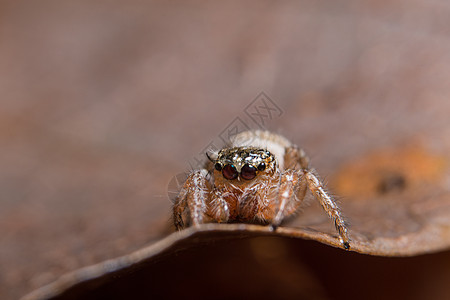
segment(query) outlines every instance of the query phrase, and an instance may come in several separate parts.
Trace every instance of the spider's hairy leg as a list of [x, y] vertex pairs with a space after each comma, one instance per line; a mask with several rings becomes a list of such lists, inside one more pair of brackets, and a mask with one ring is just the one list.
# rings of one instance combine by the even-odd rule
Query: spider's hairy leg
[[211, 201], [209, 205], [208, 211], [208, 215], [218, 222], [227, 222], [229, 218], [229, 208], [227, 203], [223, 197], [222, 192], [215, 188], [211, 191]]
[[308, 186], [312, 193], [320, 203], [323, 208], [331, 219], [334, 221], [336, 229], [340, 236], [342, 242], [345, 249], [350, 249], [350, 241], [348, 237], [348, 231], [343, 217], [338, 206], [332, 198], [325, 190], [322, 183], [317, 176], [314, 175], [312, 171], [304, 169], [303, 172], [307, 182]]
[[277, 202], [276, 213], [271, 223], [272, 230], [276, 230], [276, 229], [281, 223], [283, 219], [286, 214], [287, 207], [289, 207], [291, 202], [294, 195], [294, 186], [295, 182], [294, 177], [296, 175], [294, 170], [288, 170], [280, 175], [280, 180], [276, 200], [277, 198]]
[[308, 188], [307, 181], [303, 173], [304, 172], [297, 172], [295, 175], [294, 180], [294, 198], [288, 204], [286, 208], [285, 215], [286, 216], [290, 215], [296, 212], [302, 203], [305, 198], [306, 194]]
[[[348, 231], [340, 211], [337, 205], [324, 189], [323, 184], [313, 173], [309, 168], [309, 159], [304, 151], [294, 145], [285, 148], [285, 156], [284, 156], [286, 168], [295, 168], [300, 164], [300, 173], [303, 173], [299, 180], [299, 188], [296, 193], [297, 197], [297, 202], [304, 198], [306, 190], [305, 188], [306, 184], [320, 204], [334, 222], [345, 249], [349, 249], [350, 245], [348, 235]], [[286, 211], [286, 215], [293, 213], [298, 206], [294, 205]]]
[[309, 159], [304, 150], [294, 145], [287, 147], [285, 149], [284, 161], [285, 159], [285, 169], [296, 169], [297, 165], [300, 165], [301, 169], [308, 169], [309, 163]]
[[205, 169], [195, 171], [189, 175], [180, 192], [173, 210], [174, 214], [174, 221], [176, 229], [181, 229], [184, 225], [182, 218], [182, 215], [186, 207], [188, 206], [191, 223], [195, 226], [202, 223], [206, 208], [206, 201], [209, 193], [208, 184], [206, 177], [208, 173]]
[[272, 229], [276, 229], [282, 222], [284, 217], [292, 214], [296, 212], [302, 203], [305, 197], [307, 190], [307, 181], [303, 175], [303, 172], [293, 171], [295, 170], [291, 170], [285, 172], [282, 176], [281, 183], [282, 181], [279, 191], [279, 196], [280, 198], [277, 213], [273, 221], [272, 225]]
[[184, 211], [185, 211], [187, 204], [186, 200], [187, 192], [186, 182], [181, 189], [177, 197], [176, 198], [175, 203], [173, 207], [173, 217], [174, 225], [177, 230], [181, 230], [184, 226], [184, 222], [182, 216]]

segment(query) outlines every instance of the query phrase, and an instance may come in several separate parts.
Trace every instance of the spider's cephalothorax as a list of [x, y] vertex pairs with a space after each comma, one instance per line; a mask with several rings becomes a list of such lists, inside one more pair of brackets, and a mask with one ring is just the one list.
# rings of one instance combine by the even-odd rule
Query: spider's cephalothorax
[[231, 148], [225, 148], [220, 151], [216, 160], [213, 160], [215, 170], [219, 171], [225, 179], [232, 180], [237, 179], [238, 181], [243, 180], [251, 180], [262, 173], [265, 174], [272, 174], [275, 172], [276, 162], [274, 155], [267, 150], [254, 147], [233, 147]]
[[333, 220], [343, 245], [347, 250], [350, 246], [347, 230], [344, 220], [336, 203], [325, 190], [321, 181], [308, 166], [309, 160], [303, 151], [283, 137], [266, 131], [247, 131], [234, 136], [230, 146], [208, 157], [211, 162], [210, 168], [193, 171], [188, 177], [177, 198], [173, 210], [175, 227], [179, 229], [184, 227], [183, 214], [189, 223], [195, 226], [205, 222], [257, 222], [265, 224], [270, 224], [273, 229], [277, 228], [285, 217], [291, 215], [297, 211], [308, 190], [314, 195], [328, 215]]

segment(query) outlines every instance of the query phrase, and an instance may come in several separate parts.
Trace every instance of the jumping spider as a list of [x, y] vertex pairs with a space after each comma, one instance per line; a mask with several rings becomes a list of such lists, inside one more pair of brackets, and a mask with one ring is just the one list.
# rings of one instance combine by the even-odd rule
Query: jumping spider
[[187, 208], [188, 218], [193, 226], [206, 222], [256, 222], [270, 225], [273, 231], [279, 226], [285, 217], [291, 215], [297, 211], [309, 189], [322, 206], [325, 211], [334, 222], [344, 248], [349, 250], [350, 246], [346, 225], [339, 208], [333, 199], [326, 192], [321, 181], [308, 166], [309, 160], [304, 151], [291, 143], [285, 137], [265, 131], [245, 131], [232, 138], [230, 147], [224, 148], [217, 153], [207, 154], [209, 162], [206, 168], [193, 171], [187, 178], [176, 199], [173, 209], [174, 222], [176, 229], [184, 228], [183, 214]]

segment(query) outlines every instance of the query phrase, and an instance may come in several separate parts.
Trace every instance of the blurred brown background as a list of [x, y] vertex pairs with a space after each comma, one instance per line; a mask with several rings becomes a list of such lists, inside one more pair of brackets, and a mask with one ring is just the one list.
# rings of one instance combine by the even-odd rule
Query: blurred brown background
[[[66, 272], [127, 253], [168, 234], [170, 230], [170, 202], [167, 197], [167, 186], [172, 177], [186, 169], [188, 162], [221, 133], [236, 116], [245, 116], [244, 109], [262, 90], [284, 111], [283, 115], [265, 124], [267, 128], [283, 134], [306, 149], [313, 159], [313, 165], [333, 183], [333, 173], [356, 157], [375, 150], [407, 144], [422, 144], [430, 152], [448, 156], [450, 145], [450, 128], [448, 117], [450, 110], [450, 4], [444, 1], [255, 1], [216, 3], [201, 1], [0, 1], [0, 294], [2, 299], [15, 298], [54, 280]], [[438, 186], [448, 192], [450, 175], [446, 173]]]

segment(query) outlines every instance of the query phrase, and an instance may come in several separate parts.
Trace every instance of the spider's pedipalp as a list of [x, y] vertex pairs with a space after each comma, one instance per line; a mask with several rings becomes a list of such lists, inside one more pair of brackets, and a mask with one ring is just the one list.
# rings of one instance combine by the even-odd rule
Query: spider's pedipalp
[[229, 217], [230, 213], [229, 208], [227, 203], [223, 197], [222, 193], [216, 189], [214, 189], [211, 193], [211, 200], [209, 204], [208, 213], [208, 215], [218, 222], [228, 222]]

